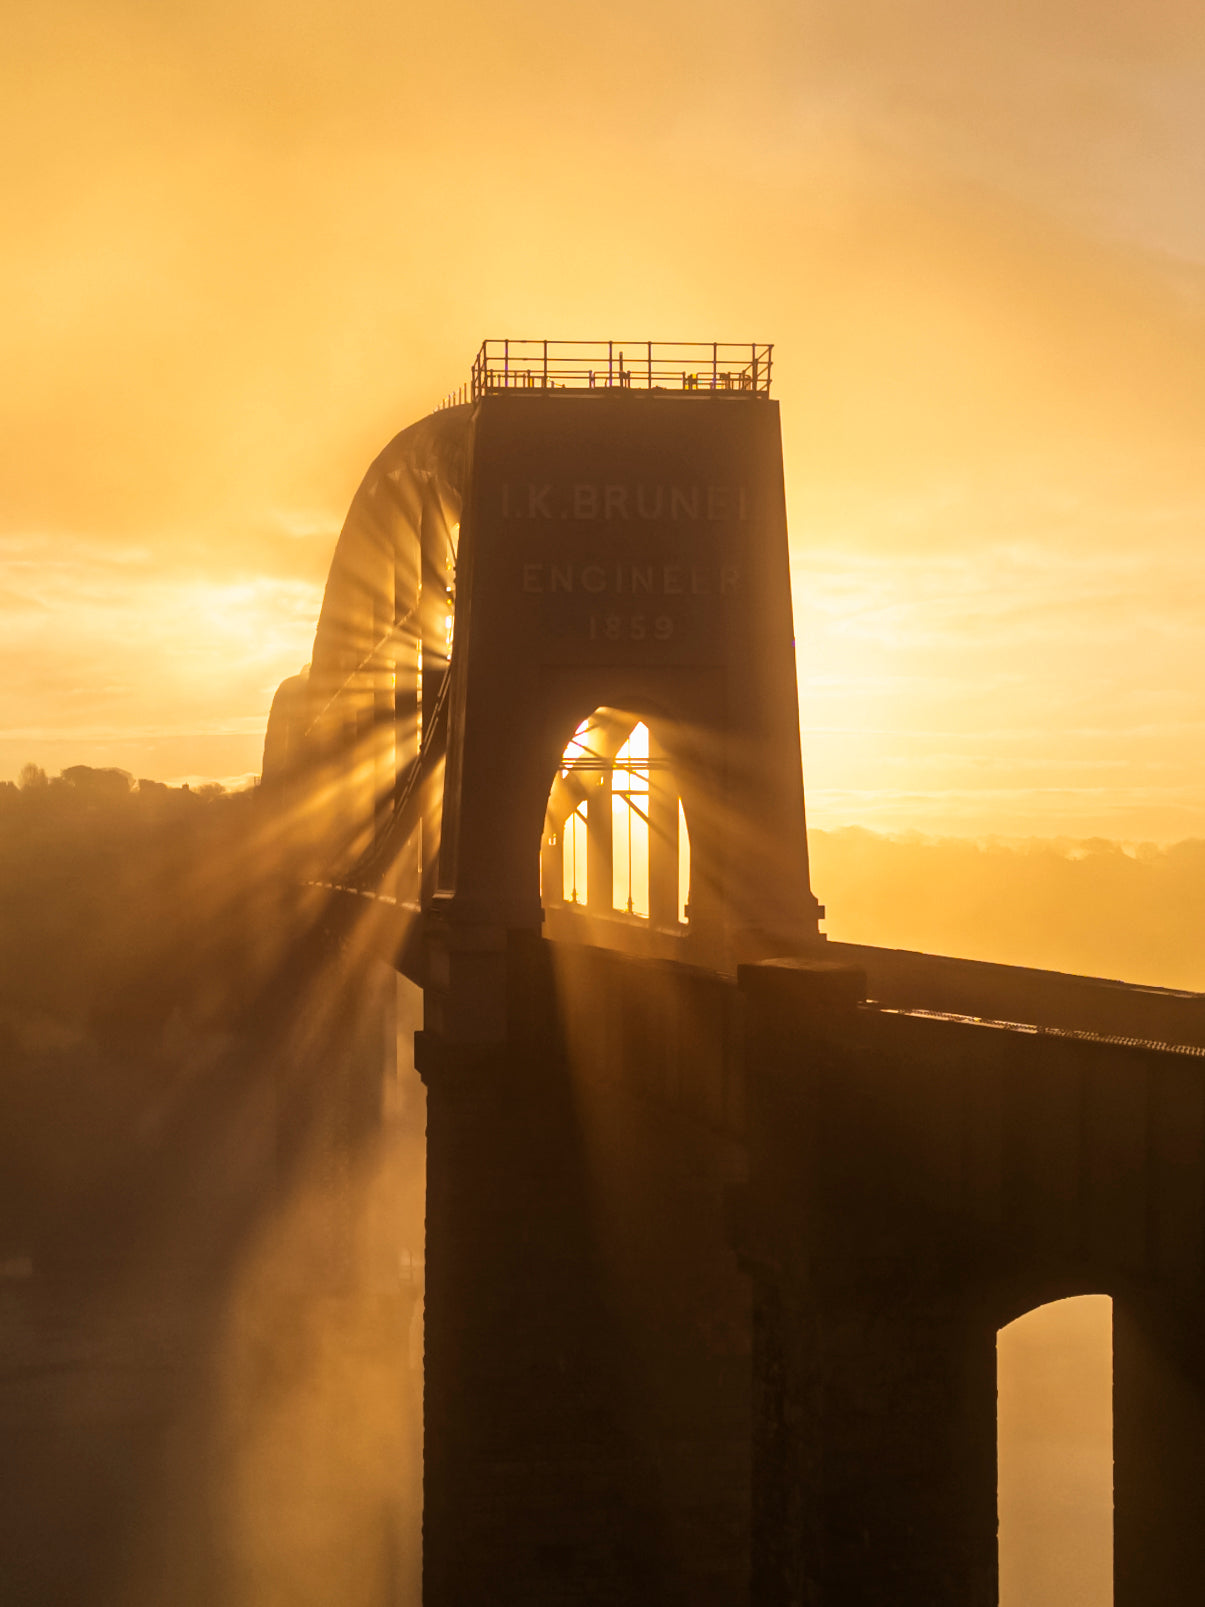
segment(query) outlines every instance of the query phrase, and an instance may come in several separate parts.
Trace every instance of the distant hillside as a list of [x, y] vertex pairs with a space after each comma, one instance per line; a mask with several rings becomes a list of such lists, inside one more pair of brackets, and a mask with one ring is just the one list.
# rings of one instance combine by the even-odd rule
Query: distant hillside
[[810, 832], [813, 888], [828, 912], [824, 928], [832, 938], [1118, 978], [1128, 981], [1205, 991], [1205, 840], [1188, 840], [1163, 848], [1147, 845], [1132, 847], [1101, 839], [979, 843], [964, 839], [883, 836], [861, 828]]

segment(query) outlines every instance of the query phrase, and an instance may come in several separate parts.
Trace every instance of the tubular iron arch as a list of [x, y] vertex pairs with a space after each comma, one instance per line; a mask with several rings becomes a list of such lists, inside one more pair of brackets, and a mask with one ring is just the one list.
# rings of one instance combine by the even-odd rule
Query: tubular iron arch
[[397, 436], [373, 462], [352, 501], [332, 559], [310, 666], [278, 689], [269, 720], [262, 771], [265, 793], [285, 805], [289, 835], [305, 869], [330, 881], [404, 902], [420, 902], [425, 879], [430, 884], [438, 850], [440, 761], [446, 736], [448, 679], [454, 645], [458, 540], [468, 463], [469, 407], [440, 411]]

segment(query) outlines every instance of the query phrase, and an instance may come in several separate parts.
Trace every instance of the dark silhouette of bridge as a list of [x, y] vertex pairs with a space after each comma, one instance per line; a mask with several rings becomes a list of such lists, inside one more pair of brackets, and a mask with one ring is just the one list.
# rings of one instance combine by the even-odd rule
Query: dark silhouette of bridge
[[308, 912], [423, 988], [415, 1061], [428, 1089], [424, 1598], [427, 1605], [756, 1602], [761, 1607], [988, 1607], [997, 1600], [995, 1339], [1000, 1326], [1048, 1300], [1092, 1291], [1114, 1298], [1115, 1583], [1117, 1607], [1205, 1600], [1205, 996], [826, 941], [809, 881], [778, 413], [768, 346], [486, 342], [464, 392], [389, 443], [358, 490], [336, 549], [308, 674], [281, 687], [268, 725], [263, 788], [282, 815]]

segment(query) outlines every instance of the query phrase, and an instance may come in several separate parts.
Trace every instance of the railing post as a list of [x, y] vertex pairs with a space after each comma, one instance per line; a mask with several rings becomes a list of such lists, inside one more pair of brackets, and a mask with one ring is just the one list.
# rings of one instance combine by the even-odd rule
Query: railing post
[[543, 342], [543, 388], [547, 390], [548, 384], [548, 342], [546, 338]]
[[509, 341], [507, 338], [504, 342], [504, 388], [509, 388]]
[[651, 339], [648, 343], [648, 360], [647, 364], [648, 372], [648, 388], [650, 392], [653, 387], [653, 375], [652, 344]]
[[608, 341], [608, 389], [613, 385], [613, 343]]
[[713, 373], [711, 389], [714, 393], [717, 388], [718, 378], [718, 343], [712, 342], [713, 356]]

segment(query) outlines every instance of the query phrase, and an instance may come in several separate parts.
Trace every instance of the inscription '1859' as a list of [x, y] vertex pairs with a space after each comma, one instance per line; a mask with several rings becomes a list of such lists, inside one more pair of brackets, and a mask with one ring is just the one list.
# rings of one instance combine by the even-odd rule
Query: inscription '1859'
[[567, 485], [529, 483], [515, 486], [504, 484], [501, 488], [501, 509], [503, 518], [580, 520], [703, 521], [743, 521], [749, 517], [747, 493], [745, 487], [578, 483]]

